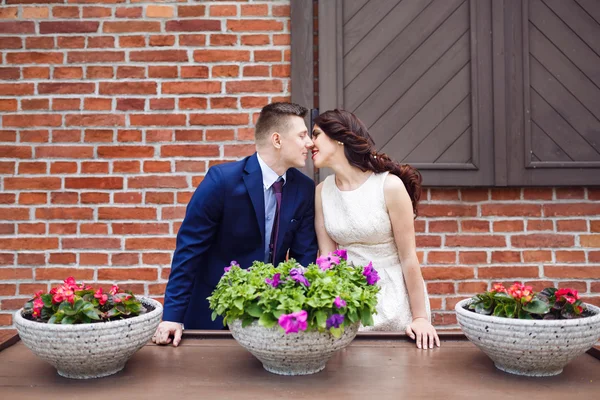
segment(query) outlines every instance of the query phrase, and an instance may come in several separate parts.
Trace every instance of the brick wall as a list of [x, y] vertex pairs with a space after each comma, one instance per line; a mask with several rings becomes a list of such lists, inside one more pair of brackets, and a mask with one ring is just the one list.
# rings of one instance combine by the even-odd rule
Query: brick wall
[[[0, 142], [0, 328], [12, 325], [11, 314], [36, 290], [45, 289], [70, 275], [85, 281], [116, 282], [138, 293], [161, 298], [166, 284], [176, 234], [190, 196], [209, 166], [252, 153], [252, 120], [263, 105], [274, 100], [290, 100], [289, 1], [177, 1], [143, 2], [120, 0], [93, 1], [85, 0], [4, 0], [0, 9], [0, 111], [1, 117]], [[600, 305], [600, 189], [429, 189], [416, 224], [419, 250], [437, 324], [448, 328], [456, 324], [451, 310], [456, 301], [486, 288], [491, 282], [520, 279], [540, 285], [547, 283], [570, 285], [581, 291], [588, 300]]]

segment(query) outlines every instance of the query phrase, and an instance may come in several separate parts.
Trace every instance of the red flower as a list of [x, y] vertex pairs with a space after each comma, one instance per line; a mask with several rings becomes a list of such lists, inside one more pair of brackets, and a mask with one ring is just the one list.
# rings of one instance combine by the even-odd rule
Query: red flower
[[[33, 314], [32, 312], [33, 317], [40, 317], [41, 315], [41, 311], [44, 306], [43, 299], [42, 301], [41, 297], [36, 297], [33, 302]], [[39, 293], [42, 291], [38, 292]]]
[[579, 298], [578, 292], [576, 290], [568, 288], [564, 288], [556, 291], [555, 294], [556, 300], [559, 301], [563, 299], [570, 303], [570, 304], [574, 304]]
[[492, 292], [503, 293], [507, 293], [507, 291], [505, 287], [500, 283], [495, 283], [492, 288]]
[[77, 289], [77, 285], [75, 279], [72, 277], [68, 277], [68, 278], [64, 280], [64, 287], [74, 290]]
[[123, 300], [119, 297], [113, 297], [114, 304], [115, 303], [121, 303], [122, 301]]
[[99, 304], [102, 306], [106, 303], [108, 299], [108, 295], [107, 294], [103, 294], [103, 292], [102, 288], [99, 288], [94, 295], [95, 298], [99, 299]]
[[514, 298], [518, 300], [525, 298], [524, 303], [530, 301], [533, 293], [533, 289], [532, 286], [525, 286], [519, 282], [515, 282], [508, 290], [508, 294]]

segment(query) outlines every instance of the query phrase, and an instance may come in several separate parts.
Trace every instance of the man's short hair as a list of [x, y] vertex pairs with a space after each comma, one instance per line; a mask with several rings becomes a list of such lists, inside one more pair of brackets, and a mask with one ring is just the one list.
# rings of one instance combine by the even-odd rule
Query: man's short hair
[[257, 143], [265, 142], [273, 132], [281, 132], [288, 129], [288, 116], [297, 116], [303, 118], [307, 115], [308, 110], [304, 107], [294, 103], [277, 102], [266, 105], [261, 111], [255, 127], [255, 139]]

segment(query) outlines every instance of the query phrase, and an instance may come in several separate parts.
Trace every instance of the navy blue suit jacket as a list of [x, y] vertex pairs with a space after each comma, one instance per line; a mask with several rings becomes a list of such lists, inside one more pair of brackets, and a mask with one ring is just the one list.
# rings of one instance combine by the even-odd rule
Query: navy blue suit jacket
[[[211, 294], [227, 267], [233, 259], [243, 268], [248, 268], [256, 260], [263, 261], [265, 250], [265, 219], [263, 177], [256, 154], [239, 161], [211, 167], [189, 202], [183, 222], [179, 230], [165, 297], [163, 321], [184, 322], [186, 329], [223, 329], [222, 318], [212, 321], [207, 298]], [[298, 170], [292, 168], [287, 171], [286, 182], [283, 188], [276, 264], [283, 261], [288, 250], [290, 255], [303, 265], [307, 265], [315, 261], [318, 247], [314, 227], [314, 201], [315, 185], [313, 181]]]

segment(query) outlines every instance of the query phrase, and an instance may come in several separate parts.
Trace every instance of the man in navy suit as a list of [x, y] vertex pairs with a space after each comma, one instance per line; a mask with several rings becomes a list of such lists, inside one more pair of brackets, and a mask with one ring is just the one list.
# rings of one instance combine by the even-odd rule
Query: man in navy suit
[[315, 186], [312, 180], [296, 169], [304, 167], [313, 144], [304, 121], [308, 109], [292, 103], [272, 103], [262, 109], [255, 128], [256, 153], [240, 161], [212, 166], [188, 203], [185, 217], [177, 235], [177, 242], [165, 295], [163, 318], [153, 338], [154, 343], [179, 345], [184, 325], [187, 329], [223, 329], [222, 318], [212, 321], [207, 297], [211, 295], [226, 267], [234, 260], [243, 268], [248, 268], [256, 260], [277, 264], [285, 259], [287, 253], [303, 265], [307, 265], [315, 261], [318, 249], [314, 225], [314, 200]]

